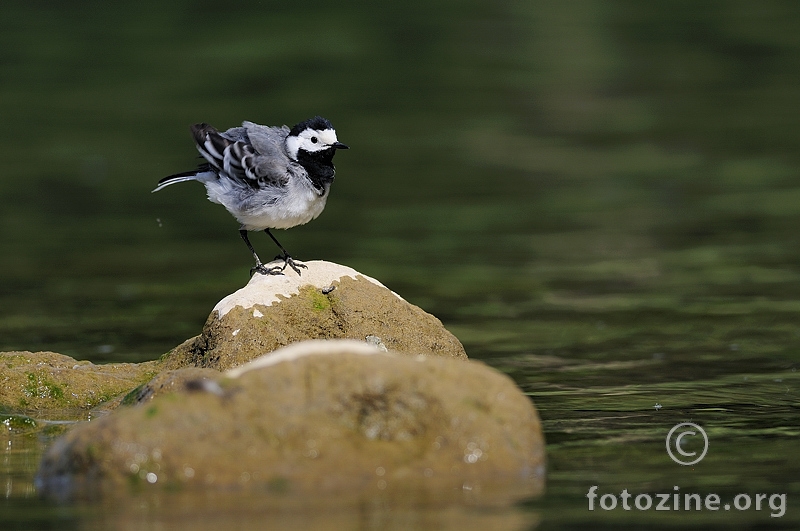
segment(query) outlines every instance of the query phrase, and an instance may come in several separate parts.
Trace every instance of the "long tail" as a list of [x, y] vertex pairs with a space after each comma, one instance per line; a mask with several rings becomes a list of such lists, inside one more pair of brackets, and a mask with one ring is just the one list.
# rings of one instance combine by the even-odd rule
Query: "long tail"
[[202, 180], [197, 178], [203, 174], [207, 174], [213, 171], [209, 163], [203, 163], [195, 170], [189, 171], [171, 175], [159, 180], [156, 188], [152, 190], [152, 193], [159, 191], [170, 185], [182, 182], [194, 180]]

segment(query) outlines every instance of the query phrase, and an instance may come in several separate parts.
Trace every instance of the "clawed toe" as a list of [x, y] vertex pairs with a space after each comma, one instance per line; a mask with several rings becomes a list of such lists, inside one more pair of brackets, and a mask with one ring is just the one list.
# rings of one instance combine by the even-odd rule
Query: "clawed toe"
[[307, 266], [301, 262], [294, 260], [290, 255], [287, 254], [283, 255], [279, 255], [275, 257], [275, 260], [283, 260], [284, 264], [283, 267], [279, 268], [281, 272], [285, 270], [287, 266], [291, 267], [298, 275], [301, 275], [300, 268], [307, 269]]
[[265, 275], [282, 275], [285, 268], [285, 264], [283, 268], [279, 266], [267, 267], [260, 263], [255, 266], [251, 268], [250, 273], [251, 278], [256, 272]]
[[307, 267], [304, 263], [294, 261], [288, 254], [285, 258], [284, 270], [287, 264], [299, 275], [301, 275], [300, 268], [307, 269]]
[[251, 268], [250, 273], [251, 278], [256, 273], [267, 275], [282, 275], [286, 268], [291, 267], [298, 275], [302, 275], [300, 269], [307, 269], [307, 266], [301, 262], [295, 260], [287, 254], [288, 255], [280, 255], [275, 257], [275, 260], [283, 260], [283, 266], [273, 266], [269, 267], [259, 262], [255, 266]]

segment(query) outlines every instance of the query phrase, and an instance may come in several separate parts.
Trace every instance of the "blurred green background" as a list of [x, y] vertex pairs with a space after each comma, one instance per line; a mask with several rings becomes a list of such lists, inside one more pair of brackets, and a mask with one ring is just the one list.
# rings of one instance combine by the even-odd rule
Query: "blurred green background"
[[[251, 260], [232, 218], [194, 182], [149, 194], [160, 177], [195, 167], [197, 157], [187, 127], [202, 120], [223, 129], [247, 121], [288, 126], [319, 113], [332, 121], [349, 150], [336, 156], [337, 176], [324, 214], [308, 225], [275, 233], [296, 258], [337, 261], [369, 274], [442, 320], [465, 344], [468, 353], [510, 373], [540, 408], [550, 446], [550, 490], [534, 507], [545, 515], [543, 528], [586, 524], [616, 528], [628, 519], [662, 515], [584, 512], [588, 484], [673, 488], [676, 471], [663, 450], [663, 436], [678, 420], [702, 420], [716, 436], [719, 462], [680, 485], [747, 491], [750, 484], [798, 495], [798, 405], [796, 368], [800, 359], [800, 150], [800, 4], [793, 1], [410, 1], [400, 3], [172, 2], [4, 2], [0, 19], [0, 148], [0, 350], [52, 350], [94, 362], [154, 359], [199, 330], [215, 302], [247, 282]], [[761, 526], [789, 522], [753, 512], [712, 515], [696, 525]], [[262, 257], [275, 251], [267, 237], [251, 237]], [[619, 440], [638, 442], [635, 459], [619, 449]]]

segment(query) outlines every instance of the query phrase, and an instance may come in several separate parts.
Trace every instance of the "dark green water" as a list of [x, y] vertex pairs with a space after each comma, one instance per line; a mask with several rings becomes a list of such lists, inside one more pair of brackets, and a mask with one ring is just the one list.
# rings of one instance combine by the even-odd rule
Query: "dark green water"
[[[0, 19], [0, 155], [0, 350], [51, 350], [93, 361], [148, 361], [197, 332], [216, 301], [246, 283], [250, 261], [233, 219], [192, 183], [149, 194], [158, 179], [196, 164], [187, 125], [204, 120], [223, 129], [247, 120], [288, 125], [319, 113], [329, 118], [351, 150], [337, 155], [337, 180], [323, 216], [308, 225], [277, 234], [296, 258], [338, 261], [374, 277], [441, 319], [463, 342], [469, 354], [511, 374], [540, 410], [548, 442], [548, 489], [543, 497], [497, 513], [403, 511], [367, 507], [326, 520], [328, 528], [463, 528], [464, 513], [475, 528], [604, 529], [788, 529], [800, 526], [800, 398], [800, 247], [800, 4], [791, 1], [645, 2], [471, 1], [336, 4], [140, 2], [117, 6], [96, 2], [5, 2]], [[108, 522], [96, 506], [61, 505], [37, 499], [31, 478], [47, 434], [9, 431], [0, 463], [0, 529], [102, 529]], [[738, 494], [786, 494], [785, 515], [777, 519], [765, 501], [761, 510], [665, 511], [588, 510], [587, 491], [596, 484], [600, 493], [716, 493], [727, 504]], [[669, 460], [664, 440], [671, 427], [689, 420], [708, 432], [709, 452], [702, 462], [685, 468]], [[161, 516], [157, 503], [138, 500], [125, 521], [131, 529], [198, 527], [189, 517]], [[298, 520], [265, 516], [250, 508], [205, 519], [207, 526], [249, 529], [254, 521], [297, 528]], [[252, 237], [265, 257], [274, 249], [266, 237]]]

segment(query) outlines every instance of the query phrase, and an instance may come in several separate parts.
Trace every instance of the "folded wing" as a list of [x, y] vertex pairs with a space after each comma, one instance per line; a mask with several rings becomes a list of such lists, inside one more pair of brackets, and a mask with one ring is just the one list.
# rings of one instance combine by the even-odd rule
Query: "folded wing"
[[280, 144], [277, 138], [269, 143], [271, 153], [261, 152], [259, 144], [254, 145], [246, 128], [235, 128], [221, 134], [213, 127], [205, 123], [192, 125], [191, 131], [199, 152], [215, 170], [240, 183], [255, 188], [284, 185], [288, 179], [288, 166], [282, 161], [289, 158], [273, 152]]

